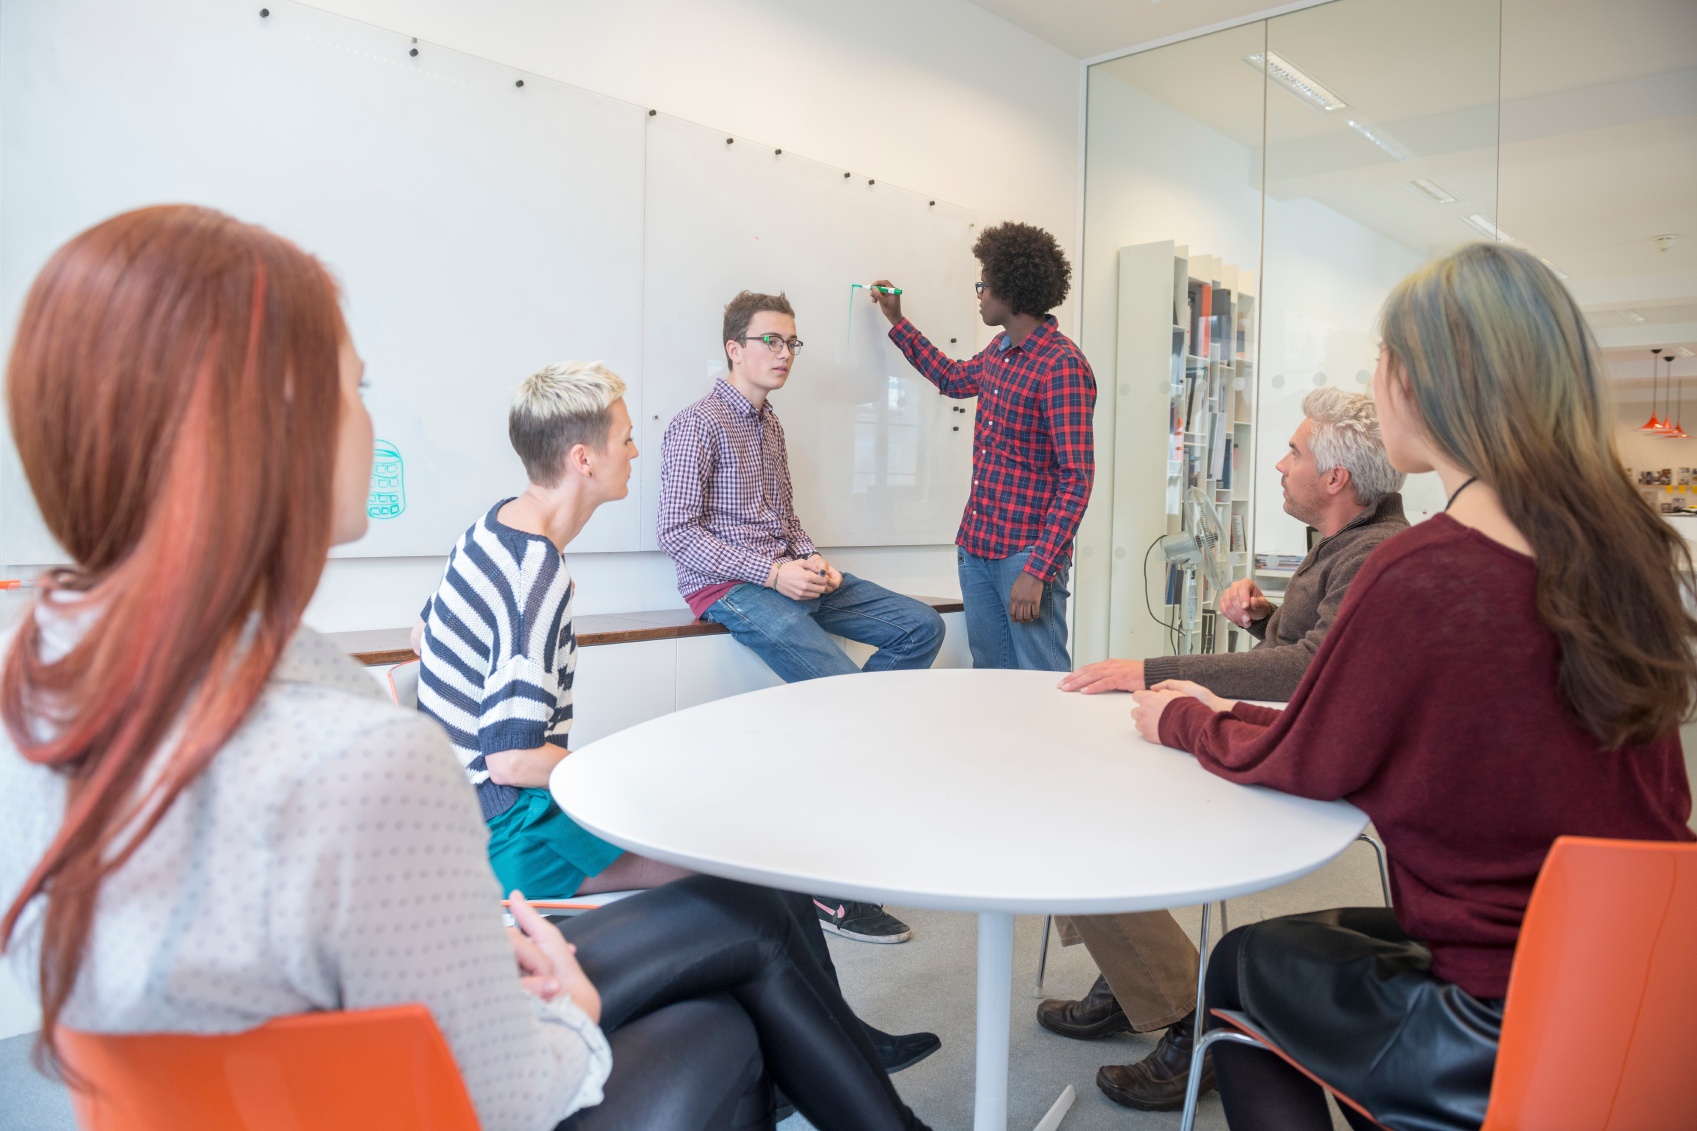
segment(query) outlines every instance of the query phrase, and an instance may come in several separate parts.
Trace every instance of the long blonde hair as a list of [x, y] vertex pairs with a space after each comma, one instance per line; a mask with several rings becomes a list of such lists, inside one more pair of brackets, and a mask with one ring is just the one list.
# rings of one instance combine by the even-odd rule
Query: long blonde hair
[[1697, 676], [1697, 624], [1681, 598], [1691, 591], [1691, 558], [1683, 540], [1632, 487], [1614, 444], [1614, 413], [1599, 353], [1578, 305], [1550, 269], [1528, 252], [1496, 244], [1475, 244], [1422, 267], [1394, 288], [1382, 311], [1382, 337], [1396, 364], [1391, 367], [1432, 442], [1451, 460], [1495, 489], [1509, 518], [1531, 545], [1537, 562], [1536, 612], [1560, 642], [1559, 691], [1575, 718], [1608, 749], [1648, 742], [1672, 732], [1690, 713]]

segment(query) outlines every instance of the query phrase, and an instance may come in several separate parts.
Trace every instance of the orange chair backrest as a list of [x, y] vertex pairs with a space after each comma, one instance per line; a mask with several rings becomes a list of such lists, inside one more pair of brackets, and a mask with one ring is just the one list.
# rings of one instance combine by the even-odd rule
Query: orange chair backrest
[[446, 1043], [425, 1006], [415, 1004], [363, 1011], [307, 1014], [276, 1019], [256, 1029], [229, 1035], [148, 1034], [110, 1035], [60, 1029], [60, 1043], [67, 1061], [92, 1090], [72, 1090], [73, 1105], [81, 1131], [478, 1131], [478, 1120]]
[[1660, 1131], [1697, 1127], [1697, 929], [1697, 844], [1606, 840], [1562, 836], [1553, 845], [1530, 900], [1514, 960], [1488, 1113], [1481, 1131]]

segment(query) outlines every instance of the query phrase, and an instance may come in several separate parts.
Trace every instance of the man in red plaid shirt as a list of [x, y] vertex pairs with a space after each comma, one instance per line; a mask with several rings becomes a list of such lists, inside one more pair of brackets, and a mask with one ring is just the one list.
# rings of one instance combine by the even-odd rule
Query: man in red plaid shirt
[[889, 336], [915, 368], [950, 398], [980, 397], [974, 435], [971, 490], [957, 538], [957, 560], [974, 667], [1070, 671], [1065, 612], [1074, 537], [1090, 495], [1093, 478], [1093, 416], [1096, 388], [1091, 368], [1076, 345], [1061, 333], [1051, 312], [1068, 294], [1071, 269], [1061, 248], [1048, 232], [1022, 223], [1007, 223], [983, 230], [973, 249], [980, 263], [979, 306], [984, 323], [1004, 328], [985, 350], [964, 362], [948, 358], [902, 316], [900, 296], [874, 287], [868, 291], [894, 325]]

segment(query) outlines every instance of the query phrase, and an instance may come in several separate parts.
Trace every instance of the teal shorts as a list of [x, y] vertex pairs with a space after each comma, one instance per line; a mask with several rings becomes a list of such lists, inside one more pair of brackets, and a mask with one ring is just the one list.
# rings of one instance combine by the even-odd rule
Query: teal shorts
[[603, 871], [624, 851], [584, 830], [560, 809], [546, 788], [526, 788], [511, 808], [489, 821], [489, 857], [504, 896], [516, 889], [533, 899], [557, 899], [572, 896], [586, 879]]

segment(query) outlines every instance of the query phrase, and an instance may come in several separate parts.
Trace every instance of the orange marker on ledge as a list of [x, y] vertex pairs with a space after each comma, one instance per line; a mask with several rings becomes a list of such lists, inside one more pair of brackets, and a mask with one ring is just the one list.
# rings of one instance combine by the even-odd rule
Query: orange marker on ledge
[[0, 580], [0, 590], [11, 590], [32, 589], [37, 587], [36, 582], [29, 580], [10, 579], [8, 580]]

